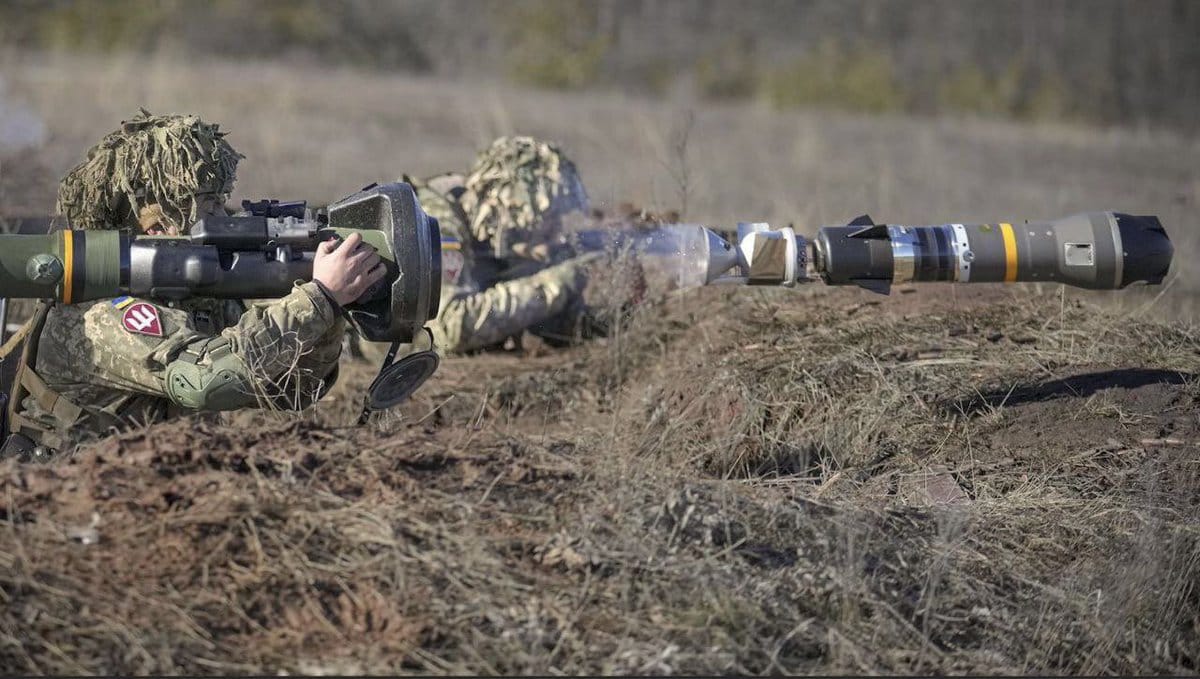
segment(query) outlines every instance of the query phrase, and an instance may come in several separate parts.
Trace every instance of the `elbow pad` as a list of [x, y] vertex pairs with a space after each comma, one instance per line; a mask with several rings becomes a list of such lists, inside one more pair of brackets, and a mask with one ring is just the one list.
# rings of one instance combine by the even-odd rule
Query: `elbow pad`
[[168, 366], [165, 374], [166, 392], [171, 401], [185, 408], [204, 411], [224, 411], [257, 406], [258, 401], [242, 360], [231, 349], [227, 339], [216, 338], [195, 351], [187, 350]]

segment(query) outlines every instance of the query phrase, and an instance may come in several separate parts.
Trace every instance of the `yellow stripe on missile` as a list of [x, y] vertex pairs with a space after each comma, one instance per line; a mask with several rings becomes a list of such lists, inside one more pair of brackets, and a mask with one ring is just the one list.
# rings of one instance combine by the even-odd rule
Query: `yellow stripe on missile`
[[1010, 223], [1001, 223], [1000, 226], [1002, 234], [1005, 252], [1005, 258], [1006, 264], [1004, 282], [1009, 283], [1015, 282], [1017, 277], [1017, 246], [1014, 231]]
[[72, 301], [74, 244], [73, 237], [73, 231], [68, 229], [63, 231], [64, 271], [62, 294], [62, 300], [64, 304], [70, 304]]

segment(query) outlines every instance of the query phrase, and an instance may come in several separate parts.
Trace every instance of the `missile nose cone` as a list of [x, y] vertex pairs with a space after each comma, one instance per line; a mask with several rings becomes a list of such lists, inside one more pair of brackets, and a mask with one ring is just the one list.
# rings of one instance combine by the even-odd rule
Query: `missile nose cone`
[[1165, 230], [1156, 216], [1136, 216], [1119, 213], [1114, 213], [1120, 233], [1124, 258], [1123, 263], [1121, 287], [1125, 287], [1130, 283], [1143, 281], [1149, 284], [1160, 284], [1169, 271], [1173, 256], [1173, 246]]

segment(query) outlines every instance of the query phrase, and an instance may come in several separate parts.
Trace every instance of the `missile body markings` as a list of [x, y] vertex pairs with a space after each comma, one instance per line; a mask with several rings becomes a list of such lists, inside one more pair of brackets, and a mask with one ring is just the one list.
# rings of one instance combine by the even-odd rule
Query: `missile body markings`
[[1055, 221], [995, 224], [916, 226], [862, 224], [822, 227], [813, 244], [816, 270], [829, 285], [854, 284], [885, 293], [891, 284], [914, 282], [1057, 282], [1088, 289], [1120, 289], [1133, 282], [1161, 283], [1171, 264], [1174, 248], [1157, 218], [1108, 212], [1081, 213]]

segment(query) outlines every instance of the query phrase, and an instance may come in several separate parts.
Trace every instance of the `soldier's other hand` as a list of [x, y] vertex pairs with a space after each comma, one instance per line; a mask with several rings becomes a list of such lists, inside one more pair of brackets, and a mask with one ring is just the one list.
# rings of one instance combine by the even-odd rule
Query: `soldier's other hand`
[[367, 289], [385, 276], [386, 269], [381, 259], [373, 247], [363, 243], [359, 233], [353, 233], [343, 240], [332, 238], [318, 245], [313, 262], [313, 280], [321, 284], [336, 303], [342, 306], [352, 303], [360, 298]]
[[549, 245], [545, 243], [540, 243], [536, 245], [524, 242], [519, 242], [512, 245], [512, 251], [515, 255], [543, 263], [550, 261], [551, 257], [551, 249]]

